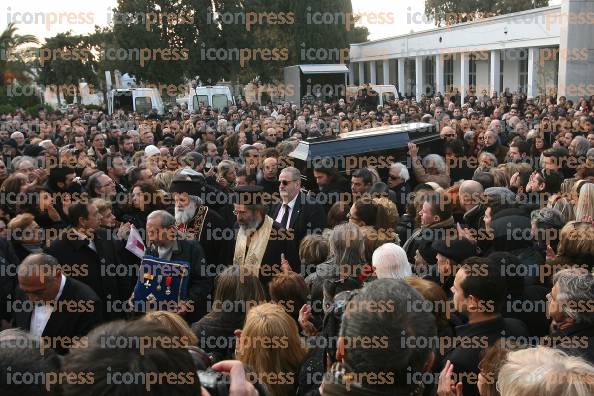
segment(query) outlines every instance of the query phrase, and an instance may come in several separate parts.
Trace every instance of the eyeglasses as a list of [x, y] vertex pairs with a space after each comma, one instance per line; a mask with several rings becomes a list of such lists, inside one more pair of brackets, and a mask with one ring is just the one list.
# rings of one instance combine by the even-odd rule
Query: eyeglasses
[[389, 175], [389, 179], [394, 180], [395, 180], [402, 179], [400, 178], [402, 177], [398, 176]]
[[280, 183], [285, 186], [293, 182], [295, 182], [298, 180], [280, 180]]

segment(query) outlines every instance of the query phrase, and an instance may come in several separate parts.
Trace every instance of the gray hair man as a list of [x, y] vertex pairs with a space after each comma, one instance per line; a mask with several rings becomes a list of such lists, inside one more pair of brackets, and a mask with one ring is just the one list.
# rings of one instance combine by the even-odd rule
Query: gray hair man
[[594, 364], [594, 275], [585, 268], [569, 268], [557, 272], [553, 278], [553, 288], [547, 296], [548, 302], [548, 313], [552, 320], [551, 335], [554, 339], [583, 339], [589, 341], [577, 345], [561, 343], [556, 349], [561, 349], [570, 354], [580, 356]]

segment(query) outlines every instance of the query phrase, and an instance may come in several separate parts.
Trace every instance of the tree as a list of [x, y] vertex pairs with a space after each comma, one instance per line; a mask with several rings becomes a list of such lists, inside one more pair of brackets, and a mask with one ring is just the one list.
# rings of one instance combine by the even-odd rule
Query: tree
[[[222, 79], [244, 83], [255, 81], [270, 82], [280, 77], [284, 66], [302, 63], [336, 63], [346, 60], [344, 55], [350, 43], [366, 41], [368, 34], [367, 28], [354, 27], [351, 0], [319, 0], [310, 6], [301, 0], [118, 0], [113, 22], [113, 45], [119, 52], [130, 51], [130, 58], [116, 60], [112, 66], [135, 76], [138, 82], [166, 84], [181, 84], [198, 77], [201, 83], [213, 84]], [[310, 24], [306, 16], [314, 12], [329, 13], [336, 16], [336, 23], [326, 24]], [[187, 56], [180, 60], [165, 60], [158, 54], [164, 49], [187, 51]], [[132, 55], [135, 50], [143, 50], [153, 56], [143, 64]], [[302, 57], [302, 49], [322, 50], [322, 55], [311, 59]], [[279, 56], [266, 56], [275, 49]]]
[[94, 86], [97, 82], [97, 75], [94, 70], [97, 62], [96, 55], [92, 52], [93, 47], [89, 40], [89, 36], [77, 35], [76, 36], [69, 32], [57, 34], [56, 36], [46, 39], [45, 45], [41, 50], [41, 55], [36, 62], [39, 71], [38, 82], [43, 85], [52, 87], [56, 91], [59, 105], [60, 103], [60, 93], [63, 93], [67, 101], [71, 100], [74, 94], [80, 102], [81, 97], [79, 89], [79, 84], [83, 79], [88, 83]]
[[425, 14], [434, 20], [437, 26], [450, 25], [477, 20], [494, 16], [522, 11], [534, 8], [545, 7], [549, 4], [549, 0], [495, 0], [491, 1], [477, 0], [425, 0]]
[[20, 51], [20, 47], [27, 44], [38, 44], [37, 38], [32, 35], [20, 35], [16, 34], [18, 28], [11, 22], [0, 35], [0, 86], [4, 86], [10, 84], [15, 80], [24, 83], [30, 82], [33, 75], [33, 71], [31, 67], [26, 61], [26, 53]]

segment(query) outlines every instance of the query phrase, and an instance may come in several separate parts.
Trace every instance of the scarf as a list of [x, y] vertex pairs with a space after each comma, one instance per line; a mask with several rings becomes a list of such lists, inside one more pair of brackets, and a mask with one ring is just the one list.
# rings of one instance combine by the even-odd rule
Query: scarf
[[[252, 274], [259, 274], [261, 262], [265, 253], [268, 242], [273, 225], [273, 221], [271, 217], [265, 215], [265, 219], [260, 227], [249, 235], [247, 231], [241, 228], [240, 229], [237, 236], [234, 254], [233, 264], [251, 271]], [[248, 237], [250, 241], [248, 245]]]

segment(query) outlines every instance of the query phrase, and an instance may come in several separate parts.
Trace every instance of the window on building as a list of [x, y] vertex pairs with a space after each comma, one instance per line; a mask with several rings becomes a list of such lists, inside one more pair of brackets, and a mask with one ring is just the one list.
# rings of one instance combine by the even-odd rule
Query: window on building
[[376, 76], [376, 84], [381, 85], [385, 84], [384, 83], [383, 68], [383, 60], [379, 60], [375, 62]]
[[425, 94], [429, 96], [433, 96], [436, 90], [435, 81], [435, 56], [429, 56], [424, 59], [425, 82], [425, 86], [423, 90]]
[[389, 62], [389, 84], [397, 86], [398, 84], [398, 60], [396, 59], [390, 59]]
[[359, 85], [359, 62], [352, 62], [351, 65], [353, 72], [353, 81], [350, 81], [350, 85]]
[[406, 87], [407, 96], [411, 97], [416, 95], [416, 63], [415, 59], [407, 59], [405, 63]]
[[451, 92], [454, 87], [454, 61], [453, 56], [447, 56], [444, 60], [444, 78], [445, 92]]
[[519, 91], [523, 93], [527, 93], [528, 81], [528, 53], [525, 49], [520, 52], [519, 69]]
[[364, 63], [365, 67], [364, 68], [364, 80], [362, 83], [362, 84], [371, 82], [371, 62], [369, 61]]

